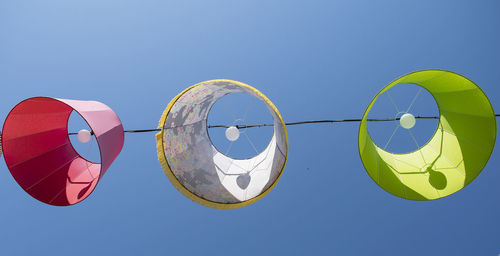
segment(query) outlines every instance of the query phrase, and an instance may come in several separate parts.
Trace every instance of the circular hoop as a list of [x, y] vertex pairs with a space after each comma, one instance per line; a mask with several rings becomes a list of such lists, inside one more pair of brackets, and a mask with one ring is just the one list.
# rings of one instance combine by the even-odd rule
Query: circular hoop
[[[169, 103], [160, 120], [158, 128], [162, 130], [157, 135], [157, 148], [159, 160], [166, 175], [175, 187], [185, 196], [198, 203], [208, 207], [220, 209], [231, 209], [246, 206], [262, 198], [275, 186], [281, 175], [285, 166], [288, 152], [288, 139], [285, 124], [279, 112], [272, 102], [264, 95], [253, 87], [240, 82], [229, 80], [211, 80], [191, 86], [178, 95]], [[250, 159], [233, 159], [219, 152], [210, 140], [207, 129], [207, 122], [208, 114], [212, 106], [217, 100], [225, 95], [234, 92], [245, 92], [263, 101], [267, 106], [274, 120], [274, 133], [271, 141], [264, 151]], [[254, 171], [245, 171], [249, 165]]]
[[[378, 185], [388, 192], [399, 197], [412, 200], [429, 200], [438, 199], [452, 194], [465, 187], [476, 178], [486, 165], [493, 151], [496, 139], [496, 120], [495, 113], [489, 100], [482, 90], [470, 80], [458, 74], [449, 71], [439, 70], [424, 70], [405, 75], [389, 84], [376, 95], [366, 110], [360, 125], [358, 137], [358, 144], [360, 157], [367, 172]], [[436, 101], [439, 111], [439, 122], [437, 130], [427, 144], [412, 152], [404, 154], [398, 154], [386, 151], [378, 146], [371, 138], [367, 128], [367, 117], [378, 96], [399, 83], [411, 83], [419, 85], [429, 91]]]
[[[13, 108], [7, 117], [3, 127], [3, 148], [5, 161], [13, 177], [24, 190], [34, 198], [50, 205], [63, 206], [72, 205], [80, 202], [90, 195], [103, 175], [121, 151], [124, 141], [124, 133], [122, 124], [117, 115], [107, 106], [102, 103], [94, 101], [82, 101], [50, 98], [46, 97], [35, 97], [23, 101]], [[96, 137], [100, 152], [101, 163], [94, 163], [81, 157], [73, 147], [68, 135], [68, 120], [72, 111], [77, 112], [87, 123]]]

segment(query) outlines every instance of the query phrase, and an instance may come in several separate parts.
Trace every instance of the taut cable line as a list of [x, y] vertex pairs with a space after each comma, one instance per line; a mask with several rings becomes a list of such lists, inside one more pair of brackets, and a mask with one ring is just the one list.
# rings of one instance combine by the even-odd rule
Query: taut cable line
[[[339, 119], [335, 120], [318, 120], [304, 121], [284, 123], [288, 126], [309, 124], [330, 123], [336, 123], [357, 122], [361, 122], [362, 119]], [[239, 129], [256, 128], [261, 127], [273, 126], [273, 124], [252, 124], [248, 125], [233, 125]], [[136, 130], [124, 130], [125, 133], [137, 133], [158, 132], [162, 129], [138, 129]], [[372, 122], [397, 121], [401, 118], [383, 118], [381, 119], [367, 119], [367, 121]], [[415, 116], [415, 119], [439, 119], [439, 117], [435, 116]], [[227, 125], [208, 125], [207, 128], [227, 128], [232, 127]], [[67, 134], [76, 135], [79, 133], [73, 132]], [[500, 114], [495, 114], [496, 118], [500, 116]], [[92, 134], [93, 136], [93, 131]]]

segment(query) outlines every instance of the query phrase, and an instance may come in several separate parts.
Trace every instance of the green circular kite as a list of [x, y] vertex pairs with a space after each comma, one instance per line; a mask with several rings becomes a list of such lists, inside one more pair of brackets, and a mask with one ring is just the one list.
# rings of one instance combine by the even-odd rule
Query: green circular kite
[[[488, 161], [494, 148], [497, 130], [495, 113], [490, 102], [485, 94], [478, 86], [468, 79], [456, 73], [440, 70], [426, 70], [408, 74], [392, 82], [376, 95], [366, 110], [360, 125], [358, 143], [360, 156], [366, 170], [373, 180], [386, 191], [399, 197], [412, 200], [430, 200], [442, 198], [458, 191], [474, 180], [484, 168]], [[380, 95], [400, 83], [410, 83], [418, 85], [429, 91], [436, 101], [439, 111], [439, 123], [435, 132], [429, 142], [415, 151], [403, 154], [399, 154], [386, 151], [375, 143], [370, 136], [367, 126], [367, 116]], [[411, 129], [415, 122], [411, 113], [404, 113], [400, 121], [401, 128]]]

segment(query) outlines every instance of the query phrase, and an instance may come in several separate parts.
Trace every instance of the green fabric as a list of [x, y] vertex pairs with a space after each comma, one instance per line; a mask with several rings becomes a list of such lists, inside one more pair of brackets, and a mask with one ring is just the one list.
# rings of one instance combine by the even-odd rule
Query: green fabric
[[[396, 80], [387, 86], [377, 94], [368, 107], [360, 124], [358, 142], [360, 156], [367, 172], [376, 183], [387, 191], [399, 197], [414, 200], [429, 200], [441, 198], [456, 192], [467, 185], [478, 176], [488, 162], [494, 148], [496, 137], [496, 120], [493, 108], [487, 97], [481, 89], [471, 81], [464, 77], [453, 72], [438, 70], [425, 70], [406, 75]], [[411, 83], [419, 85], [429, 91], [435, 99], [439, 109], [439, 122], [437, 130], [428, 143], [416, 151], [404, 154], [399, 154], [388, 152], [376, 145], [370, 136], [367, 127], [367, 117], [376, 100], [381, 94], [399, 83]]]

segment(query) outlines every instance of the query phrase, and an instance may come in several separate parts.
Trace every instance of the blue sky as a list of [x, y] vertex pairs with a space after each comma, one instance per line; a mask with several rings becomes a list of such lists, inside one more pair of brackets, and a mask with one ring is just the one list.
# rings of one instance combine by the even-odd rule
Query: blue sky
[[[164, 109], [172, 98], [188, 86], [205, 80], [224, 78], [245, 82], [259, 89], [273, 101], [287, 122], [321, 119], [361, 118], [367, 105], [380, 89], [401, 75], [421, 69], [446, 69], [462, 74], [477, 83], [487, 94], [495, 109], [500, 105], [499, 1], [356, 1], [350, 0], [320, 1], [241, 1], [237, 0], [135, 1], [59, 1], [18, 1], [0, 0], [0, 120], [4, 120], [11, 108], [24, 99], [39, 96], [100, 101], [108, 105], [119, 115], [126, 129], [145, 129], [155, 127]], [[276, 188], [260, 201], [245, 208], [227, 211], [210, 209], [192, 202], [176, 191], [165, 176], [157, 160], [154, 134], [127, 134], [124, 148], [91, 196], [78, 205], [63, 208], [46, 205], [33, 199], [18, 186], [4, 164], [0, 165], [0, 255], [86, 255], [90, 254], [153, 255], [436, 255], [500, 255], [500, 163], [496, 149], [481, 175], [467, 187], [451, 196], [430, 202], [414, 202], [392, 196], [376, 185], [364, 170], [357, 149], [358, 123], [289, 126], [289, 157], [285, 171]], [[422, 112], [432, 112], [431, 104], [423, 103]]]

